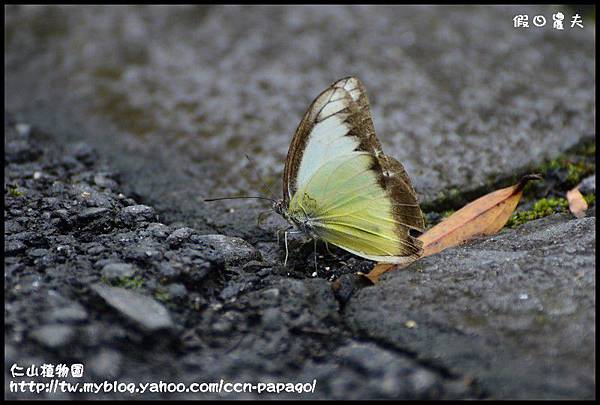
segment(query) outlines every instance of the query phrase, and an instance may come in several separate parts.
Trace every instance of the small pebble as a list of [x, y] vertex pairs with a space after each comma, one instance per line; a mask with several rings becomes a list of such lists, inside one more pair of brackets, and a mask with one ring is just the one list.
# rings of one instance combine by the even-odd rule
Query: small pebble
[[72, 326], [52, 324], [50, 325], [46, 325], [39, 328], [32, 332], [32, 338], [47, 348], [56, 349], [65, 346], [70, 343], [74, 336], [74, 331]]
[[126, 263], [111, 263], [104, 266], [102, 270], [102, 275], [108, 279], [127, 278], [132, 277], [135, 273], [135, 269], [133, 265]]

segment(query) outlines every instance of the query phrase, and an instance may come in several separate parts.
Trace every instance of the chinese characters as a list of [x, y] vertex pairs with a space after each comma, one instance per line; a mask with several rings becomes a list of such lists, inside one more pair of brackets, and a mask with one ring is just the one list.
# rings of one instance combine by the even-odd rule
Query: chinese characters
[[63, 364], [51, 365], [53, 364], [43, 364], [39, 367], [33, 364], [26, 368], [13, 364], [10, 370], [12, 377], [36, 377], [40, 376], [46, 378], [54, 378], [52, 377], [66, 378], [70, 375], [75, 378], [80, 378], [83, 376], [84, 368], [83, 364], [77, 363], [70, 366]]
[[[513, 28], [530, 28], [529, 16], [526, 14], [518, 14], [513, 17]], [[556, 30], [564, 30], [565, 24], [562, 23], [565, 19], [565, 15], [561, 12], [552, 14], [552, 28]], [[570, 28], [584, 28], [583, 19], [579, 14], [574, 14], [571, 18], [569, 25]], [[541, 15], [535, 15], [531, 20], [532, 25], [536, 27], [544, 27], [548, 22], [545, 16]]]

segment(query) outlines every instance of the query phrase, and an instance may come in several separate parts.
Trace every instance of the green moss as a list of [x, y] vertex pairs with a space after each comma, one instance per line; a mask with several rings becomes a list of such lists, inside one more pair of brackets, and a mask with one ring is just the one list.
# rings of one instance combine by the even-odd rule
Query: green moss
[[18, 186], [9, 186], [8, 192], [10, 197], [19, 197], [23, 195], [23, 193], [22, 192], [18, 190]]
[[450, 210], [446, 210], [441, 213], [442, 217], [446, 218], [453, 214], [456, 211], [452, 209], [448, 209]]
[[568, 201], [564, 198], [543, 198], [536, 202], [531, 210], [525, 211], [515, 212], [507, 222], [506, 227], [514, 227], [529, 221], [545, 217], [558, 212], [565, 212], [568, 208]]
[[432, 211], [428, 212], [424, 211], [423, 216], [425, 223], [425, 228], [428, 228], [437, 224], [455, 212], [456, 211], [452, 209], [448, 209], [439, 213]]
[[113, 280], [111, 284], [105, 277], [102, 278], [103, 282], [110, 284], [114, 286], [129, 289], [140, 289], [143, 285], [143, 280], [141, 276], [136, 276], [132, 277], [123, 277]]
[[448, 192], [448, 196], [451, 198], [457, 198], [461, 193], [459, 189], [455, 187], [452, 187]]
[[595, 161], [587, 158], [595, 156], [595, 143], [591, 143], [577, 151], [576, 155], [570, 157], [563, 155], [551, 160], [540, 167], [540, 170], [545, 178], [552, 171], [561, 173], [565, 176], [563, 188], [571, 188], [577, 185], [585, 177], [595, 172]]
[[567, 167], [568, 174], [567, 178], [567, 182], [571, 185], [575, 186], [586, 176], [594, 172], [594, 168], [592, 167], [584, 161], [581, 161], [576, 163], [569, 163]]
[[162, 290], [158, 290], [154, 293], [154, 297], [158, 300], [164, 302], [168, 302], [170, 298], [170, 296], [167, 291]]
[[[522, 175], [535, 173], [541, 175], [545, 180], [536, 182], [528, 182], [525, 186], [521, 200], [521, 205], [532, 209], [515, 212], [507, 223], [506, 227], [515, 227], [525, 222], [568, 210], [568, 204], [565, 198], [566, 192], [579, 184], [585, 178], [595, 173], [595, 139], [586, 139], [553, 159], [538, 166], [533, 166], [526, 168], [524, 173], [515, 173], [508, 176], [490, 175], [487, 180], [486, 185], [475, 189], [469, 189], [462, 191], [455, 187], [439, 191], [434, 201], [421, 204], [421, 208], [425, 214], [427, 228], [434, 225], [468, 203], [485, 194], [517, 183]], [[584, 196], [589, 205], [595, 204], [595, 195]]]
[[589, 206], [593, 205], [595, 202], [595, 194], [587, 194], [583, 196], [588, 205]]
[[596, 152], [595, 149], [595, 142], [593, 142], [589, 144], [582, 148], [581, 154], [588, 157], [595, 157]]

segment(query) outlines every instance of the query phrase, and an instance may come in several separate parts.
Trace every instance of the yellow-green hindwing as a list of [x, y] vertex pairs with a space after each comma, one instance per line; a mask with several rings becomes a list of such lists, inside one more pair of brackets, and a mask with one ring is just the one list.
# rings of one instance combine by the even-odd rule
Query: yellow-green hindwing
[[411, 242], [406, 240], [406, 236], [398, 233], [398, 223], [393, 216], [393, 203], [388, 194], [378, 182], [378, 178], [371, 168], [374, 158], [365, 152], [355, 152], [336, 158], [320, 167], [307, 183], [299, 189], [290, 202], [289, 214], [301, 222], [306, 220], [317, 236], [326, 241], [365, 258], [382, 262], [400, 262], [406, 251], [410, 249]]
[[290, 147], [284, 177], [284, 199], [288, 204], [287, 214], [294, 223], [319, 238], [362, 257], [381, 262], [400, 263], [414, 260], [421, 252], [421, 243], [408, 232], [412, 229], [423, 230], [423, 218], [410, 182], [401, 164], [394, 159], [383, 154], [381, 147], [375, 135], [365, 91], [358, 79], [351, 77], [337, 82], [321, 94], [312, 104], [300, 125]]

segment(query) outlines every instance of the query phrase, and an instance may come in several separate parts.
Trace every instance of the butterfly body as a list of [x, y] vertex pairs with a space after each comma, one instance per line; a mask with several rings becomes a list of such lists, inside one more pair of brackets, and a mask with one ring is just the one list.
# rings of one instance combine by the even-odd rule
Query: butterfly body
[[403, 167], [398, 161], [384, 154], [376, 137], [370, 113], [368, 100], [362, 83], [356, 77], [347, 77], [336, 82], [317, 97], [309, 108], [298, 128], [289, 149], [284, 171], [283, 188], [283, 199], [274, 204], [274, 209], [298, 230], [314, 239], [321, 239], [359, 256], [380, 262], [399, 263], [411, 261], [421, 254], [421, 242], [410, 234], [411, 230], [422, 231], [424, 223], [415, 193]]

